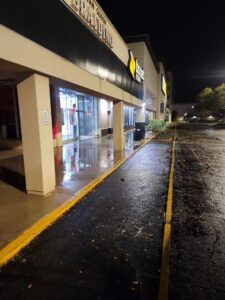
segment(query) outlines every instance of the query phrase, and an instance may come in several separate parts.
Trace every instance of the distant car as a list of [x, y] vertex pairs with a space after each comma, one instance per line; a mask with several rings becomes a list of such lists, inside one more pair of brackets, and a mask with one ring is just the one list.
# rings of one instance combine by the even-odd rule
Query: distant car
[[189, 122], [193, 123], [198, 122], [198, 120], [197, 116], [192, 116], [191, 118], [190, 116]]

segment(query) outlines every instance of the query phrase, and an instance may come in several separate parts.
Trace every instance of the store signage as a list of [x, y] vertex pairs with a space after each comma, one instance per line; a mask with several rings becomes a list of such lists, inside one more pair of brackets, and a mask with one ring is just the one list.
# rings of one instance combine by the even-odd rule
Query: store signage
[[165, 78], [165, 77], [163, 74], [161, 77], [161, 90], [162, 92], [166, 97], [167, 93], [167, 84]]
[[107, 22], [103, 12], [102, 11], [98, 4], [93, 0], [64, 0], [64, 2], [72, 8], [72, 9], [85, 24], [110, 48], [113, 48], [113, 39], [112, 35], [108, 29], [107, 26]]
[[132, 51], [130, 49], [129, 51], [129, 66], [129, 71], [133, 79], [138, 82], [141, 83], [144, 81], [144, 72], [143, 68], [139, 65], [138, 61], [133, 55]]

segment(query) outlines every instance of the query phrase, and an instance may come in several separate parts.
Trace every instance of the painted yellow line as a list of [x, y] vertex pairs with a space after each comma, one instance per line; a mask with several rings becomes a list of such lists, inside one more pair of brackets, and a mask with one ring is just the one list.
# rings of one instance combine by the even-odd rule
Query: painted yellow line
[[169, 261], [170, 249], [171, 227], [172, 212], [173, 194], [173, 185], [174, 175], [175, 153], [175, 136], [174, 138], [172, 148], [172, 157], [170, 170], [169, 181], [168, 194], [167, 201], [167, 205], [165, 221], [164, 233], [162, 251], [161, 271], [159, 289], [158, 300], [166, 300], [168, 299], [169, 277]]
[[174, 172], [175, 154], [175, 139], [174, 137], [172, 148], [172, 158], [170, 171], [169, 180], [168, 195], [167, 202], [166, 219], [166, 223], [171, 223], [172, 215], [172, 210], [173, 192], [173, 186]]
[[127, 157], [120, 160], [115, 165], [100, 176], [91, 182], [72, 197], [65, 202], [59, 207], [45, 216], [35, 223], [14, 240], [2, 249], [0, 251], [0, 267], [6, 264], [43, 231], [54, 223], [60, 218], [69, 210], [79, 202], [92, 190], [116, 170], [127, 160], [131, 157], [148, 143], [153, 137], [144, 142], [143, 144]]

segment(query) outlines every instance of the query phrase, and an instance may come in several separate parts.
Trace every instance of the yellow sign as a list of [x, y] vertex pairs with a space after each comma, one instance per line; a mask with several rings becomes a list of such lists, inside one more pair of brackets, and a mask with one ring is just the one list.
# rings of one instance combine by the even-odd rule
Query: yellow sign
[[129, 63], [129, 70], [133, 78], [134, 79], [135, 79], [136, 67], [136, 61], [131, 50], [129, 52], [130, 56]]
[[161, 89], [164, 95], [166, 96], [167, 94], [167, 84], [164, 76], [162, 74], [161, 85]]

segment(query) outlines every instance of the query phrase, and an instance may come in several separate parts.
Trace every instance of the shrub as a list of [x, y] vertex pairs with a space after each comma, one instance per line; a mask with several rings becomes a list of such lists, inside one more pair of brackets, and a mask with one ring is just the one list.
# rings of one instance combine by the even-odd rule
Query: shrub
[[167, 130], [167, 125], [166, 121], [162, 120], [151, 120], [149, 124], [149, 127], [152, 132], [156, 134], [159, 134], [165, 132], [166, 128]]

